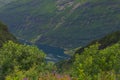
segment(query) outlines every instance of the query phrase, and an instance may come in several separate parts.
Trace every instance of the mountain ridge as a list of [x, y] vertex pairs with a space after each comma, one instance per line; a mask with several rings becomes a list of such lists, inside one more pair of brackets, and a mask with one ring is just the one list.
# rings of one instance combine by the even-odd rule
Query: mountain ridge
[[118, 31], [108, 34], [102, 38], [100, 39], [95, 40], [91, 42], [87, 45], [84, 47], [77, 49], [75, 53], [77, 54], [78, 52], [79, 54], [84, 51], [85, 48], [90, 47], [90, 46], [95, 44], [98, 43], [99, 45], [99, 49], [104, 49], [115, 44], [120, 42], [120, 31]]

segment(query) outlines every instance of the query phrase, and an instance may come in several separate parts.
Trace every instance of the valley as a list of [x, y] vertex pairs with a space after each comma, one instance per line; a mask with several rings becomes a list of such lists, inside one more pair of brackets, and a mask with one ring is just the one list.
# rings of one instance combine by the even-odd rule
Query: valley
[[30, 41], [31, 42], [38, 44], [43, 44], [66, 49], [73, 49], [78, 47], [81, 46], [81, 47], [86, 45], [92, 41], [96, 39], [100, 39], [101, 38], [105, 35], [112, 32], [119, 30], [120, 30], [119, 24], [120, 18], [120, 9], [119, 11], [120, 6], [119, 5], [120, 1], [118, 0], [100, 0], [102, 1], [96, 0], [89, 0], [91, 1], [85, 0], [86, 1], [80, 0], [75, 0], [77, 1], [71, 0], [49, 0], [51, 1], [43, 0], [35, 0], [37, 1], [29, 0], [22, 0], [18, 1], [15, 1], [4, 7], [0, 9], [0, 19], [8, 25], [11, 32], [18, 38], [22, 38]]
[[57, 47], [53, 47], [48, 45], [38, 44], [33, 44], [25, 40], [21, 39], [19, 39], [19, 43], [20, 42], [23, 44], [29, 45], [33, 45], [34, 46], [35, 45], [36, 46], [41, 50], [46, 53], [47, 56], [46, 59], [48, 62], [54, 62], [54, 63], [65, 60], [70, 59], [70, 55], [64, 53], [65, 50], [61, 48]]
[[1, 0], [0, 3], [0, 80], [120, 80], [120, 0]]

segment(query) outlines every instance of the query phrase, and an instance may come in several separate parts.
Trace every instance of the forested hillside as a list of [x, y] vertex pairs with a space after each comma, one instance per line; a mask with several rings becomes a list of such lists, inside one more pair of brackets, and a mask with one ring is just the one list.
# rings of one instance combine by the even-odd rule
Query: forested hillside
[[15, 42], [17, 42], [17, 40], [8, 30], [7, 26], [1, 22], [0, 23], [0, 47], [1, 47], [3, 43], [9, 40], [11, 40]]
[[1, 8], [0, 11], [0, 18], [9, 25], [9, 28], [16, 36], [17, 37], [28, 40], [35, 43], [40, 44], [38, 43], [53, 45], [51, 46], [56, 46], [64, 48], [75, 48], [79, 46], [83, 46], [87, 44], [91, 41], [102, 37], [106, 34], [110, 33], [119, 29], [120, 29], [120, 22], [119, 24], [120, 18], [120, 9], [119, 11], [120, 5], [119, 6], [120, 2], [119, 0], [34, 0], [36, 1], [30, 0], [19, 0], [21, 1], [17, 1], [13, 2], [6, 6]]
[[95, 40], [91, 42], [86, 46], [78, 49], [77, 48], [76, 53], [81, 53], [85, 48], [95, 44], [97, 43], [100, 44], [99, 47], [99, 49], [103, 49], [107, 47], [111, 46], [119, 42], [120, 42], [120, 31], [116, 31], [116, 32], [111, 33], [100, 39]]
[[70, 60], [60, 61], [62, 62], [57, 63], [58, 71], [62, 72], [60, 73], [66, 72], [64, 73], [68, 73], [70, 74], [74, 77], [73, 80], [77, 79], [75, 78], [82, 80], [119, 80], [120, 78], [119, 71], [120, 69], [117, 67], [120, 65], [119, 62], [120, 58], [119, 60], [120, 54], [120, 31], [116, 31], [116, 32], [111, 33], [100, 39], [93, 41], [85, 47], [78, 49], [74, 55]]

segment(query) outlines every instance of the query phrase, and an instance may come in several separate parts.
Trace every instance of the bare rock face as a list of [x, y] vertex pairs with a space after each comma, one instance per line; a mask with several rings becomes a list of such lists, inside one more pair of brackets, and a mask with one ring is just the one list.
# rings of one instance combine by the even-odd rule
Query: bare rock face
[[60, 11], [64, 10], [68, 7], [69, 7], [73, 6], [74, 2], [74, 0], [57, 0], [56, 2], [58, 10]]

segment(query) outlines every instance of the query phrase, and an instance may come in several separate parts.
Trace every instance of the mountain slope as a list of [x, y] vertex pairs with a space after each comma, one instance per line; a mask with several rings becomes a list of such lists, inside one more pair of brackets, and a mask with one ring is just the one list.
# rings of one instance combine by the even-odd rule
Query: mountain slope
[[[88, 49], [89, 47], [90, 49], [90, 45], [91, 46], [95, 45], [94, 46], [94, 50], [91, 50], [90, 53], [89, 52], [86, 54], [91, 54], [95, 52], [94, 51], [96, 49], [95, 46], [96, 43], [100, 44], [98, 47], [99, 51], [106, 50], [106, 49], [111, 47], [117, 44], [120, 44], [120, 31], [118, 31], [108, 34], [102, 38], [95, 40], [91, 42], [86, 46], [81, 48], [78, 48], [75, 52], [75, 53], [71, 58], [71, 59], [63, 61], [60, 62], [56, 64], [58, 67], [58, 69], [63, 70], [61, 69], [66, 70], [68, 70], [74, 62], [76, 57], [75, 58], [76, 54], [78, 56], [79, 53], [81, 55], [85, 53], [83, 52]], [[93, 47], [92, 47], [91, 48], [93, 49]]]
[[14, 0], [0, 0], [0, 7], [2, 7], [12, 2], [12, 1], [16, 1]]
[[77, 50], [76, 53], [82, 53], [80, 52], [84, 51], [84, 49], [88, 47], [97, 43], [99, 43], [100, 44], [99, 49], [105, 49], [105, 48], [113, 45], [119, 42], [120, 42], [120, 31], [115, 31], [117, 32], [114, 32], [110, 34], [109, 34], [102, 38], [97, 40], [92, 41], [91, 43], [84, 47]]
[[87, 44], [91, 41], [102, 37], [106, 34], [110, 33], [119, 29], [120, 29], [120, 22], [119, 24], [120, 18], [120, 9], [119, 11], [120, 5], [119, 6], [120, 2], [119, 0], [93, 0], [67, 0], [35, 0], [37, 1], [29, 0], [20, 0], [22, 1], [17, 1], [12, 3], [5, 7], [1, 9], [0, 14], [0, 18], [10, 26], [9, 28], [17, 37], [26, 39], [38, 44], [40, 43], [45, 44], [49, 44], [49, 45], [61, 47], [66, 48], [74, 48], [79, 46], [83, 46]]
[[6, 41], [11, 40], [16, 42], [17, 41], [15, 37], [9, 32], [7, 26], [6, 28], [6, 24], [5, 26], [4, 24], [0, 22], [0, 46], [2, 46], [2, 44]]

